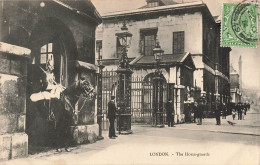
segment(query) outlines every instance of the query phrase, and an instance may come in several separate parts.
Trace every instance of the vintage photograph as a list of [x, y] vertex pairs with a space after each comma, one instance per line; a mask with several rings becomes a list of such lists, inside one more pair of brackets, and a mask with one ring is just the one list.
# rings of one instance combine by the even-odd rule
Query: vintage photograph
[[0, 164], [7, 165], [260, 165], [260, 29], [260, 12], [258, 0], [0, 0]]

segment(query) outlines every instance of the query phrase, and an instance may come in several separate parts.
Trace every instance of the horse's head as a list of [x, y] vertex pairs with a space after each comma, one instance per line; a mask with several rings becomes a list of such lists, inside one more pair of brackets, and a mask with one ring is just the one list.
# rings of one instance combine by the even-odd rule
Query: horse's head
[[84, 79], [81, 79], [80, 82], [79, 88], [80, 87], [82, 91], [82, 95], [85, 97], [93, 99], [94, 97], [95, 99], [96, 93], [95, 89], [90, 82]]

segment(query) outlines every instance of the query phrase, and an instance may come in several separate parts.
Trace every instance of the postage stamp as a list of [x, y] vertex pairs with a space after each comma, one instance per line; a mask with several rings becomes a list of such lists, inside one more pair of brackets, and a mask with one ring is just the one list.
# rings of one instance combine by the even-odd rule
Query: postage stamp
[[243, 3], [237, 4], [224, 3], [223, 5], [222, 12], [221, 34], [221, 46], [226, 47], [224, 46], [230, 47], [234, 46], [239, 47], [257, 47], [258, 39], [258, 24], [257, 5], [251, 4], [247, 4]]

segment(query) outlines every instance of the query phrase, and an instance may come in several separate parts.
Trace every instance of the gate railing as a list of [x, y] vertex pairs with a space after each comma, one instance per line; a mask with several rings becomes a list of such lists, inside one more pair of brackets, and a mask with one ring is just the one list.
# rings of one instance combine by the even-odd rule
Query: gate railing
[[[144, 80], [144, 78], [140, 76], [139, 78], [138, 76], [134, 77], [132, 75], [131, 86], [131, 105], [132, 123], [152, 124], [153, 99], [153, 85], [152, 78], [147, 78], [149, 79]], [[108, 127], [108, 121], [106, 117], [107, 111], [107, 105], [110, 100], [111, 95], [116, 95], [117, 83], [117, 74], [116, 72], [112, 70], [113, 71], [104, 70], [102, 74], [102, 112], [104, 116], [103, 121], [102, 129], [107, 131]], [[167, 85], [166, 82], [163, 86], [163, 103], [164, 101], [163, 108], [167, 100]], [[164, 107], [163, 110], [163, 121], [166, 122], [166, 112]]]
[[117, 77], [117, 73], [115, 71], [111, 70], [112, 71], [104, 70], [102, 73], [102, 112], [104, 117], [103, 120], [102, 128], [103, 130], [107, 130], [109, 127], [107, 116], [107, 105], [110, 100], [112, 94], [113, 95], [115, 96], [116, 92]]

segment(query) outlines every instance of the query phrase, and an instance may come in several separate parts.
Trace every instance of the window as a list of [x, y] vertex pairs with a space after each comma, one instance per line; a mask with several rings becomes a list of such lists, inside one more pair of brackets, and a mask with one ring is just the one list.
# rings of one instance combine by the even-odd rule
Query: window
[[47, 65], [47, 61], [49, 60], [49, 61], [53, 59], [53, 50], [52, 52], [53, 44], [51, 43], [49, 43], [41, 47], [40, 54], [40, 64], [44, 64]]
[[34, 60], [33, 62], [40, 65], [45, 70], [48, 64], [52, 66], [55, 77], [56, 82], [59, 83], [60, 83], [65, 86], [66, 84], [66, 78], [65, 80], [66, 72], [66, 58], [64, 53], [64, 49], [62, 45], [62, 44], [59, 43], [54, 41], [53, 43], [48, 43], [44, 45], [40, 48], [40, 56], [38, 60], [39, 61]]
[[153, 50], [156, 44], [156, 41], [157, 29], [150, 29], [148, 30], [141, 30], [140, 45], [140, 50], [141, 54], [146, 55], [153, 55]]
[[116, 39], [116, 54], [117, 58], [120, 58], [121, 57], [122, 49], [122, 44], [121, 46], [118, 36]]
[[173, 54], [175, 55], [179, 54], [183, 54], [184, 52], [184, 31], [179, 31], [181, 32], [173, 32]]

